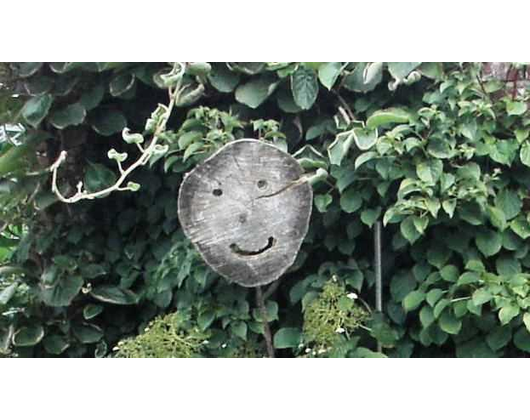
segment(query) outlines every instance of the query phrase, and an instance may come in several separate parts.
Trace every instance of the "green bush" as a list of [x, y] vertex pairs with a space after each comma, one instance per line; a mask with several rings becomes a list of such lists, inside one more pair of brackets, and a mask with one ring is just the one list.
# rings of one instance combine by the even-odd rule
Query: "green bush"
[[[79, 181], [97, 190], [116, 179], [116, 165], [106, 157], [109, 149], [128, 153], [131, 160], [140, 154], [134, 144], [123, 143], [121, 132], [126, 127], [149, 138], [151, 131], [147, 122], [157, 106], [168, 102], [163, 76], [171, 67], [164, 63], [13, 63], [0, 73], [7, 88], [1, 92], [0, 123], [22, 123], [27, 131], [14, 142], [0, 141], [0, 203], [9, 203], [0, 248], [6, 249], [0, 270], [0, 352], [13, 356], [104, 357], [120, 342], [140, 345], [154, 335], [143, 334], [130, 342], [156, 318], [169, 313], [185, 314], [185, 323], [174, 325], [171, 317], [154, 322], [161, 330], [176, 328], [182, 336], [202, 338], [193, 352], [133, 347], [128, 355], [234, 357], [264, 355], [263, 321], [252, 291], [229, 283], [208, 269], [179, 229], [176, 198], [183, 175], [224, 143], [243, 137], [261, 138], [291, 153], [309, 173], [323, 167], [331, 176], [315, 186], [315, 206], [308, 234], [295, 264], [273, 289], [265, 290], [267, 313], [278, 356], [313, 356], [304, 349], [332, 348], [314, 355], [342, 357], [434, 357], [522, 356], [530, 351], [529, 248], [530, 220], [526, 213], [530, 175], [530, 125], [526, 95], [485, 74], [480, 64], [390, 63], [196, 63], [188, 67], [184, 91], [161, 139], [168, 153], [152, 157], [149, 164], [134, 172], [131, 180], [141, 186], [138, 192], [116, 192], [104, 198], [67, 205], [59, 202], [51, 192], [49, 167], [65, 149], [69, 157], [59, 172], [59, 187], [64, 195], [72, 196]], [[383, 221], [384, 314], [374, 312], [373, 224]], [[346, 311], [345, 323], [330, 332], [320, 305], [330, 292], [330, 283], [342, 297], [354, 293], [360, 297]], [[525, 75], [524, 65], [514, 64], [511, 71]], [[338, 306], [328, 306], [332, 315]]]

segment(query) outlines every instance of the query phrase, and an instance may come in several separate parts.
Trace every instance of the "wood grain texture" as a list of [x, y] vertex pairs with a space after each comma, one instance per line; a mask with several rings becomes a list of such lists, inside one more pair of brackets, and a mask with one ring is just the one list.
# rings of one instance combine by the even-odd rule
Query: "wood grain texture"
[[179, 192], [178, 205], [178, 216], [184, 232], [196, 247], [208, 265], [224, 277], [243, 286], [250, 287], [267, 284], [279, 278], [293, 263], [308, 229], [312, 206], [312, 190], [310, 185], [302, 179], [303, 170], [294, 158], [273, 146], [257, 140], [245, 139], [229, 143], [186, 175]]

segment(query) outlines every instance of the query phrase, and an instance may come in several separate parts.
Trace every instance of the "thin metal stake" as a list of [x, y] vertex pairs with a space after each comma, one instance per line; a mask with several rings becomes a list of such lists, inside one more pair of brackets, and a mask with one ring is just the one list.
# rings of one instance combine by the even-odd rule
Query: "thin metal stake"
[[[382, 312], [382, 259], [381, 252], [382, 254], [381, 236], [382, 226], [380, 221], [375, 222], [374, 237], [374, 255], [375, 277], [375, 308], [377, 312]], [[381, 352], [382, 348], [381, 344], [378, 341], [378, 351]]]

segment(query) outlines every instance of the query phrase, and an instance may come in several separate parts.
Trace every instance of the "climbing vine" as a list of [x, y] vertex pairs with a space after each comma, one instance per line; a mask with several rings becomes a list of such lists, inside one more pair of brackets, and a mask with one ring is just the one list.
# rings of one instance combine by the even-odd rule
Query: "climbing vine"
[[[11, 63], [1, 72], [0, 123], [21, 128], [14, 138], [0, 137], [0, 224], [0, 353], [11, 356], [159, 356], [260, 357], [266, 354], [263, 312], [258, 309], [253, 292], [229, 283], [208, 269], [181, 232], [176, 213], [178, 188], [185, 173], [229, 141], [249, 137], [269, 142], [291, 153], [309, 174], [318, 173], [311, 226], [296, 262], [283, 278], [262, 292], [277, 357], [306, 357], [521, 356], [530, 351], [529, 249], [530, 221], [527, 215], [530, 181], [530, 139], [526, 63], [507, 64], [501, 78], [482, 63], [274, 63]], [[383, 222], [383, 312], [374, 310], [373, 225]]]

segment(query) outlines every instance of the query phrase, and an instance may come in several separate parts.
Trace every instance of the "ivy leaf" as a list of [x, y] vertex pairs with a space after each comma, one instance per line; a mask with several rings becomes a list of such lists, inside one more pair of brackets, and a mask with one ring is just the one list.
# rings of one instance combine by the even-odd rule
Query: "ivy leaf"
[[326, 212], [329, 205], [331, 204], [332, 200], [332, 196], [329, 194], [318, 194], [320, 195], [315, 195], [314, 201], [317, 208], [319, 212], [324, 213]]
[[347, 154], [354, 140], [354, 136], [352, 131], [346, 131], [348, 132], [339, 133], [334, 140], [327, 149], [329, 158], [332, 165], [340, 165], [343, 159]]
[[237, 321], [230, 324], [230, 329], [233, 334], [243, 340], [247, 340], [247, 332], [248, 328], [246, 323], [242, 321]]
[[485, 228], [477, 232], [475, 239], [475, 243], [483, 255], [487, 257], [493, 256], [499, 252], [502, 246], [502, 236], [498, 233], [489, 229]]
[[34, 346], [42, 340], [44, 336], [44, 330], [42, 326], [38, 325], [33, 325], [31, 326], [23, 327], [14, 334], [13, 339], [13, 344], [18, 347], [27, 347]]
[[370, 227], [372, 227], [374, 223], [378, 220], [379, 217], [381, 212], [381, 208], [379, 207], [375, 209], [365, 209], [361, 214], [361, 221], [365, 224]]
[[458, 319], [453, 315], [452, 311], [447, 310], [443, 312], [438, 321], [441, 330], [449, 334], [454, 335], [458, 334], [460, 332], [462, 325], [462, 321]]
[[103, 98], [105, 93], [105, 87], [101, 84], [97, 84], [89, 90], [83, 93], [79, 101], [80, 104], [84, 107], [87, 112], [97, 107], [101, 102]]
[[18, 68], [17, 72], [18, 74], [21, 78], [25, 78], [29, 77], [33, 75], [39, 71], [43, 64], [42, 62], [22, 62], [18, 63]]
[[510, 327], [504, 326], [499, 326], [492, 330], [486, 337], [486, 341], [492, 350], [496, 351], [506, 346], [512, 337], [512, 332]]
[[368, 130], [361, 128], [353, 128], [352, 132], [355, 142], [357, 146], [360, 150], [365, 151], [369, 149], [375, 145], [377, 141], [378, 134], [376, 129], [372, 130]]
[[27, 101], [22, 109], [22, 115], [25, 121], [33, 127], [37, 128], [41, 122], [47, 115], [50, 109], [53, 102], [53, 96], [49, 94], [40, 96], [34, 97]]
[[526, 166], [530, 167], [530, 142], [526, 141], [526, 142], [522, 144], [520, 151], [520, 159], [522, 163]]
[[[449, 141], [445, 139], [431, 139], [428, 144], [427, 148], [427, 152], [432, 156], [438, 159], [445, 159], [453, 157], [456, 152], [453, 150]], [[446, 175], [451, 175], [450, 173]]]
[[428, 328], [435, 321], [432, 308], [429, 306], [423, 306], [421, 310], [419, 315], [420, 317], [420, 321], [424, 329]]
[[129, 305], [136, 304], [138, 300], [138, 296], [129, 290], [120, 288], [115, 286], [100, 286], [91, 290], [90, 295], [98, 300], [102, 302], [120, 305]]
[[441, 298], [436, 304], [433, 309], [433, 314], [436, 320], [437, 319], [438, 319], [440, 315], [449, 304], [450, 306], [450, 300], [445, 298]]
[[367, 119], [366, 124], [367, 129], [374, 129], [379, 127], [383, 125], [394, 123], [408, 123], [410, 118], [410, 114], [404, 110], [399, 108], [389, 108], [391, 109], [380, 110], [375, 112]]
[[429, 184], [433, 184], [438, 181], [443, 171], [443, 164], [441, 160], [430, 160], [419, 163], [416, 169], [416, 172], [419, 178], [423, 181]]
[[519, 214], [522, 208], [522, 201], [516, 192], [512, 190], [505, 188], [500, 191], [495, 198], [495, 206], [501, 209], [504, 214], [506, 220], [510, 220]]
[[83, 311], [83, 315], [84, 319], [89, 320], [98, 316], [103, 310], [103, 306], [94, 304], [89, 304], [84, 307]]
[[415, 226], [413, 217], [409, 216], [401, 222], [400, 227], [400, 231], [404, 238], [409, 241], [412, 245], [421, 235]]
[[301, 331], [297, 328], [280, 328], [276, 333], [273, 340], [274, 342], [274, 346], [276, 349], [295, 348], [300, 344], [302, 336]]
[[478, 273], [468, 272], [464, 272], [458, 279], [457, 283], [459, 286], [471, 284], [478, 284], [480, 281], [480, 277], [476, 274]]
[[70, 345], [68, 341], [64, 336], [54, 335], [44, 337], [43, 344], [47, 352], [54, 355], [58, 355], [64, 352]]
[[526, 329], [525, 327], [521, 327], [514, 335], [513, 340], [515, 346], [519, 349], [526, 352], [530, 352], [530, 334]]
[[388, 69], [391, 75], [397, 80], [403, 80], [414, 70], [422, 63], [420, 62], [388, 62]]
[[360, 155], [359, 155], [355, 161], [355, 170], [356, 170], [365, 163], [369, 161], [378, 157], [377, 153], [375, 152], [366, 152]]
[[61, 130], [67, 127], [81, 124], [85, 119], [86, 115], [86, 111], [84, 107], [79, 103], [75, 103], [68, 106], [67, 107], [53, 113], [50, 118], [50, 123], [56, 128]]
[[117, 97], [124, 95], [128, 92], [134, 87], [136, 78], [134, 74], [130, 73], [123, 73], [114, 77], [111, 81], [109, 85], [109, 91], [112, 96]]
[[508, 115], [518, 116], [524, 114], [527, 110], [527, 105], [525, 102], [515, 101], [511, 101], [507, 103], [507, 111]]
[[493, 298], [492, 294], [488, 291], [484, 289], [478, 289], [473, 293], [472, 298], [473, 303], [477, 306], [480, 306], [488, 302]]
[[208, 74], [208, 78], [211, 84], [214, 88], [220, 92], [225, 93], [229, 93], [233, 91], [239, 83], [240, 79], [240, 75], [238, 73], [230, 71], [230, 70], [225, 63], [213, 63], [211, 72]]
[[82, 276], [64, 276], [51, 287], [43, 285], [41, 288], [41, 297], [44, 303], [49, 306], [56, 307], [68, 306], [79, 293], [84, 283]]
[[109, 136], [120, 132], [127, 126], [127, 121], [124, 115], [119, 111], [113, 110], [108, 111], [103, 111], [99, 112], [95, 118], [92, 123], [92, 128], [99, 134], [103, 136]]
[[275, 90], [278, 84], [273, 77], [269, 75], [265, 75], [252, 80], [236, 88], [235, 97], [237, 101], [253, 109], [258, 108]]
[[508, 304], [510, 305], [503, 306], [500, 310], [498, 314], [500, 320], [502, 325], [506, 325], [507, 324], [520, 313], [520, 308], [517, 306], [513, 304]]
[[350, 214], [355, 212], [361, 207], [362, 203], [362, 195], [356, 190], [352, 188], [349, 188], [341, 195], [340, 202], [341, 209], [345, 212]]
[[398, 339], [397, 332], [393, 329], [390, 326], [385, 320], [382, 314], [376, 313], [369, 324], [369, 328], [371, 329], [370, 335], [378, 341], [382, 346], [389, 347], [393, 347]]
[[365, 70], [369, 63], [358, 63], [355, 68], [353, 72], [344, 78], [344, 87], [349, 90], [356, 92], [360, 92], [365, 93], [370, 91], [374, 89], [382, 80], [383, 70], [382, 72], [382, 67], [375, 68], [376, 72], [370, 74], [370, 79], [365, 78]]
[[488, 206], [487, 209], [487, 214], [492, 225], [501, 231], [505, 230], [507, 226], [507, 219], [503, 211], [497, 208], [492, 206]]
[[526, 239], [530, 237], [530, 225], [526, 218], [520, 217], [519, 217], [511, 221], [510, 226], [511, 230], [517, 234], [517, 235], [523, 239]]
[[331, 90], [336, 81], [340, 74], [342, 69], [342, 63], [338, 62], [326, 62], [318, 68], [318, 77], [323, 86], [324, 86], [329, 90]]
[[426, 298], [428, 304], [432, 307], [436, 304], [443, 295], [445, 293], [443, 290], [439, 289], [432, 289], [427, 293]]
[[515, 258], [507, 255], [503, 255], [496, 260], [495, 264], [498, 274], [503, 276], [508, 277], [514, 276], [521, 273], [522, 271], [521, 263]]
[[319, 86], [318, 83], [317, 76], [314, 70], [301, 66], [296, 71], [292, 76], [291, 81], [291, 87], [295, 103], [304, 110], [309, 110], [317, 99]]
[[19, 283], [14, 283], [12, 284], [11, 284], [1, 291], [0, 292], [0, 305], [7, 305], [7, 304], [14, 295], [16, 291], [18, 284]]
[[451, 219], [454, 215], [454, 212], [456, 208], [457, 202], [457, 200], [455, 199], [450, 199], [442, 202], [442, 207], [444, 210], [449, 216]]
[[99, 341], [104, 335], [102, 329], [95, 325], [89, 324], [83, 323], [85, 324], [79, 324], [75, 325], [72, 329], [74, 335], [81, 343], [88, 344], [95, 343]]
[[452, 265], [445, 265], [440, 272], [441, 277], [446, 281], [449, 282], [456, 283], [459, 277], [459, 272], [456, 266]]
[[403, 303], [403, 307], [406, 312], [409, 312], [414, 310], [418, 308], [423, 301], [424, 301], [426, 296], [424, 292], [418, 291], [417, 290], [411, 292], [404, 298]]

